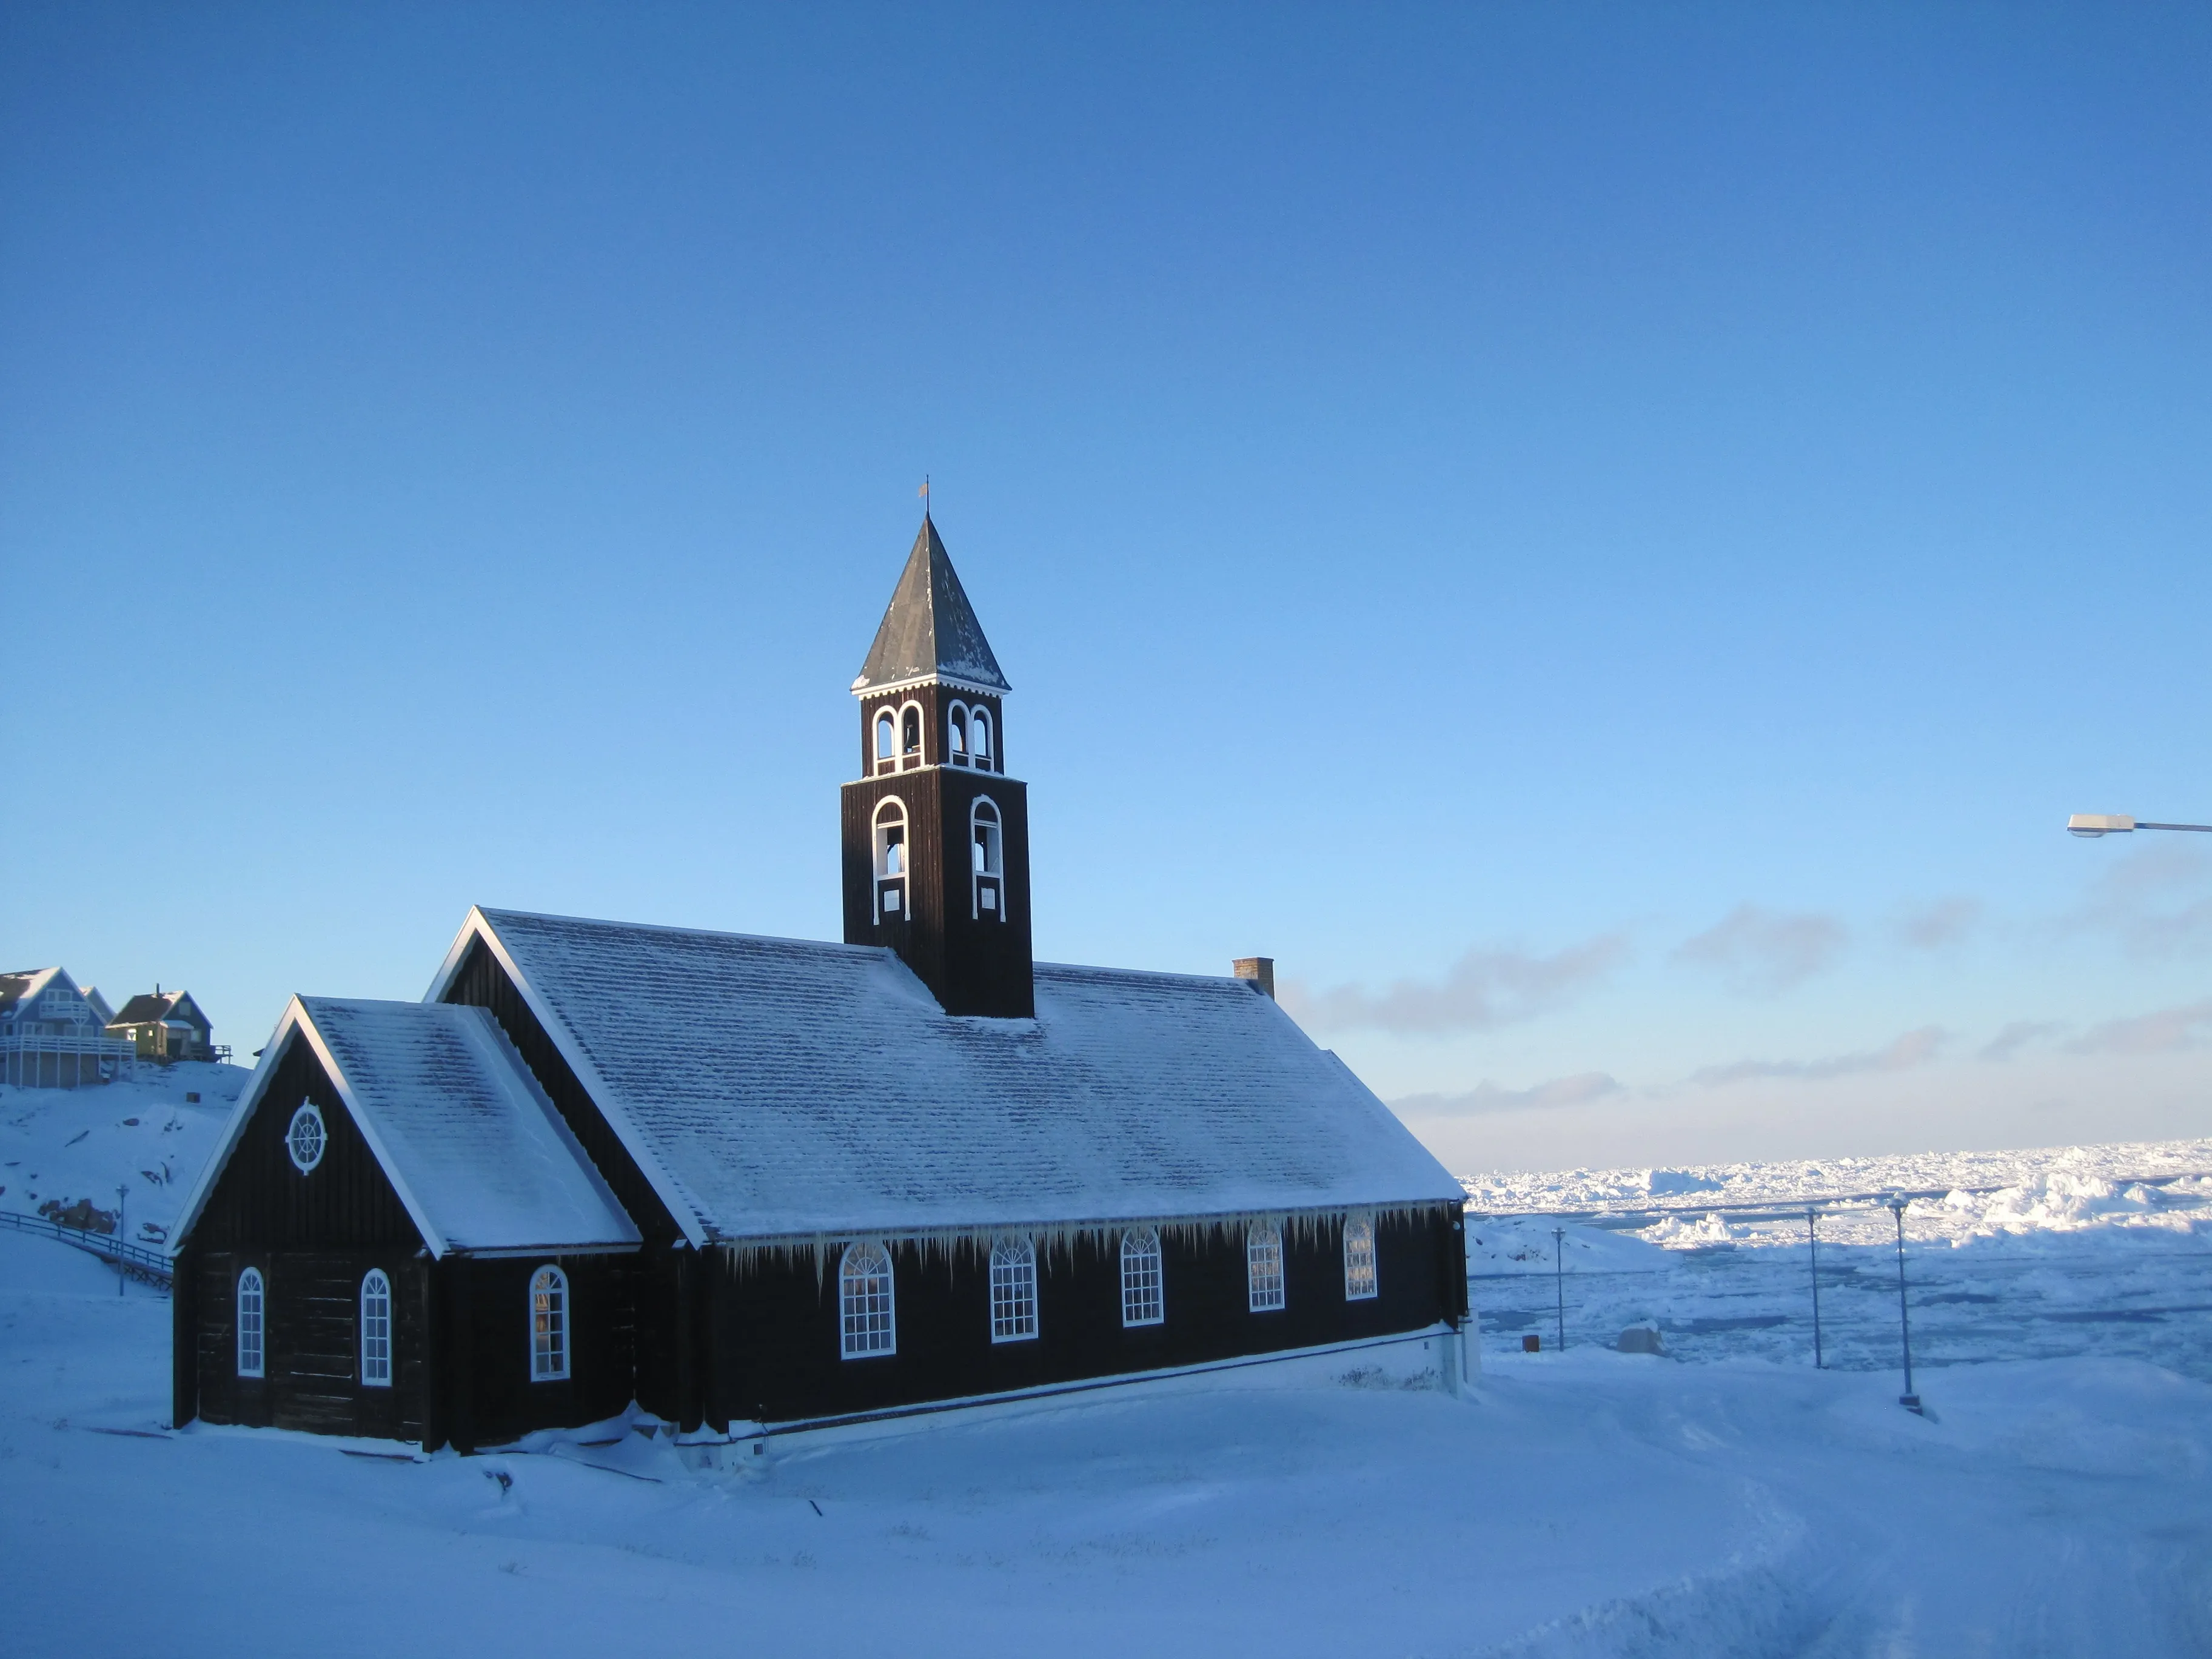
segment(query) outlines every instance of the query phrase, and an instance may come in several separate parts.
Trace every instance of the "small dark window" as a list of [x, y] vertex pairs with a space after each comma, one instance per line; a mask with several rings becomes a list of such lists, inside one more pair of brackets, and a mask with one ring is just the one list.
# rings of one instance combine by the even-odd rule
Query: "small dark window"
[[921, 747], [921, 721], [919, 709], [910, 706], [904, 711], [902, 721], [902, 752], [908, 755], [918, 753]]

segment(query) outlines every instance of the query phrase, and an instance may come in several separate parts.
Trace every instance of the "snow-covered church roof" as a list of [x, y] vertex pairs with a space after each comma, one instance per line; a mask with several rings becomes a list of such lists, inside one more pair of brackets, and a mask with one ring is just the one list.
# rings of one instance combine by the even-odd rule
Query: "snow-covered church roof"
[[[485, 1009], [451, 1005], [295, 997], [184, 1210], [177, 1237], [189, 1232], [268, 1089], [295, 1030], [309, 1043], [434, 1255], [460, 1252], [618, 1249], [636, 1246], [641, 1236], [496, 1021]], [[287, 1112], [298, 1103], [279, 1100], [270, 1109]]]
[[1274, 1002], [1237, 980], [1037, 963], [1034, 1020], [949, 1017], [897, 956], [885, 949], [478, 909], [472, 911], [429, 994], [441, 996], [481, 937], [694, 1243], [1060, 1225], [1463, 1200], [1459, 1184], [1334, 1054], [1316, 1047]]

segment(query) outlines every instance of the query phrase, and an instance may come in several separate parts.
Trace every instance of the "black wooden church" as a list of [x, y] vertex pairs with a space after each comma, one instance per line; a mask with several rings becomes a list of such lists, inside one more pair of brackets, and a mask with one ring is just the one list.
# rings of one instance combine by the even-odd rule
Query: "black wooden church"
[[844, 944], [472, 909], [421, 1003], [294, 998], [183, 1214], [175, 1277], [174, 1417], [481, 1447], [641, 1408], [694, 1435], [757, 1433], [1269, 1357], [1395, 1360], [1454, 1382], [1466, 1310], [1460, 1187], [1334, 1055], [1317, 1048], [1277, 1006], [1261, 960], [1224, 979], [1034, 963], [1024, 786], [1006, 773], [1006, 678], [927, 517], [859, 678], [862, 775], [842, 788]]

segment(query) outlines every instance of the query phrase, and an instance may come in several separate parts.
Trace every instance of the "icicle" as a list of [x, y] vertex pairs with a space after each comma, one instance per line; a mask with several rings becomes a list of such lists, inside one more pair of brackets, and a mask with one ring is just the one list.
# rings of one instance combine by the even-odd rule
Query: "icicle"
[[941, 1254], [950, 1269], [957, 1255], [986, 1261], [994, 1243], [1004, 1238], [1027, 1238], [1043, 1261], [1056, 1255], [1071, 1256], [1079, 1244], [1104, 1252], [1125, 1233], [1148, 1227], [1157, 1230], [1164, 1242], [1203, 1248], [1231, 1241], [1239, 1247], [1253, 1226], [1273, 1226], [1282, 1231], [1286, 1243], [1310, 1244], [1356, 1215], [1371, 1219], [1376, 1227], [1415, 1225], [1432, 1215], [1447, 1219], [1462, 1206], [1449, 1202], [1428, 1201], [1306, 1209], [1245, 1210], [1205, 1216], [1135, 1216], [1109, 1220], [1059, 1221], [927, 1229], [869, 1230], [715, 1241], [739, 1272], [750, 1273], [765, 1261], [790, 1267], [804, 1258], [811, 1267], [819, 1289], [834, 1261], [849, 1243], [866, 1239], [914, 1252], [925, 1262]]

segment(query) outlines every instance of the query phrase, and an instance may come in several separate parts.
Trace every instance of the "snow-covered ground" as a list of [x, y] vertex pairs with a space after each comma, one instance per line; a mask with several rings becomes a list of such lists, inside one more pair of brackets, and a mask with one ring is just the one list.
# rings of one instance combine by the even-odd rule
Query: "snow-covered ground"
[[1899, 1411], [1890, 1378], [1739, 1360], [1691, 1366], [1589, 1349], [1495, 1361], [1474, 1399], [1354, 1388], [1185, 1388], [782, 1453], [742, 1476], [694, 1469], [665, 1443], [392, 1462], [306, 1436], [204, 1430], [161, 1433], [167, 1303], [55, 1243], [0, 1234], [0, 1628], [14, 1656], [605, 1653], [1206, 1655], [2181, 1655], [2212, 1651], [2212, 1388], [2134, 1360], [2080, 1360], [1954, 1367], [1928, 1384], [1930, 1419]]
[[[1519, 1353], [1504, 1296], [1553, 1288], [1516, 1249], [1551, 1245], [1548, 1220], [1475, 1221], [1488, 1369], [1468, 1398], [1352, 1385], [1261, 1389], [1205, 1381], [794, 1447], [726, 1473], [616, 1428], [473, 1459], [268, 1432], [165, 1429], [168, 1302], [56, 1243], [0, 1232], [0, 1648], [11, 1656], [470, 1653], [994, 1654], [1686, 1656], [2207, 1654], [2212, 1638], [2212, 1387], [2182, 1370], [2100, 1350], [2106, 1326], [2086, 1322], [2087, 1357], [1948, 1364], [1922, 1379], [1930, 1416], [1901, 1411], [1893, 1373], [1819, 1370], [1764, 1327], [1722, 1340], [1668, 1330], [1669, 1346], [1704, 1364], [1615, 1353], [1571, 1331], [1567, 1352]], [[126, 1167], [161, 1129], [111, 1091], [0, 1100], [44, 1195], [76, 1197], [116, 1182], [73, 1135], [107, 1123]], [[1790, 1258], [1747, 1233], [1723, 1248], [1668, 1249], [1645, 1237], [1666, 1219], [1571, 1223], [1578, 1292], [1632, 1280], [1662, 1323], [1689, 1276]], [[2187, 1228], [2101, 1224], [1917, 1243], [1913, 1262], [2022, 1248], [2086, 1299], [2142, 1239], [2205, 1255], [2189, 1205], [2157, 1210]]]

